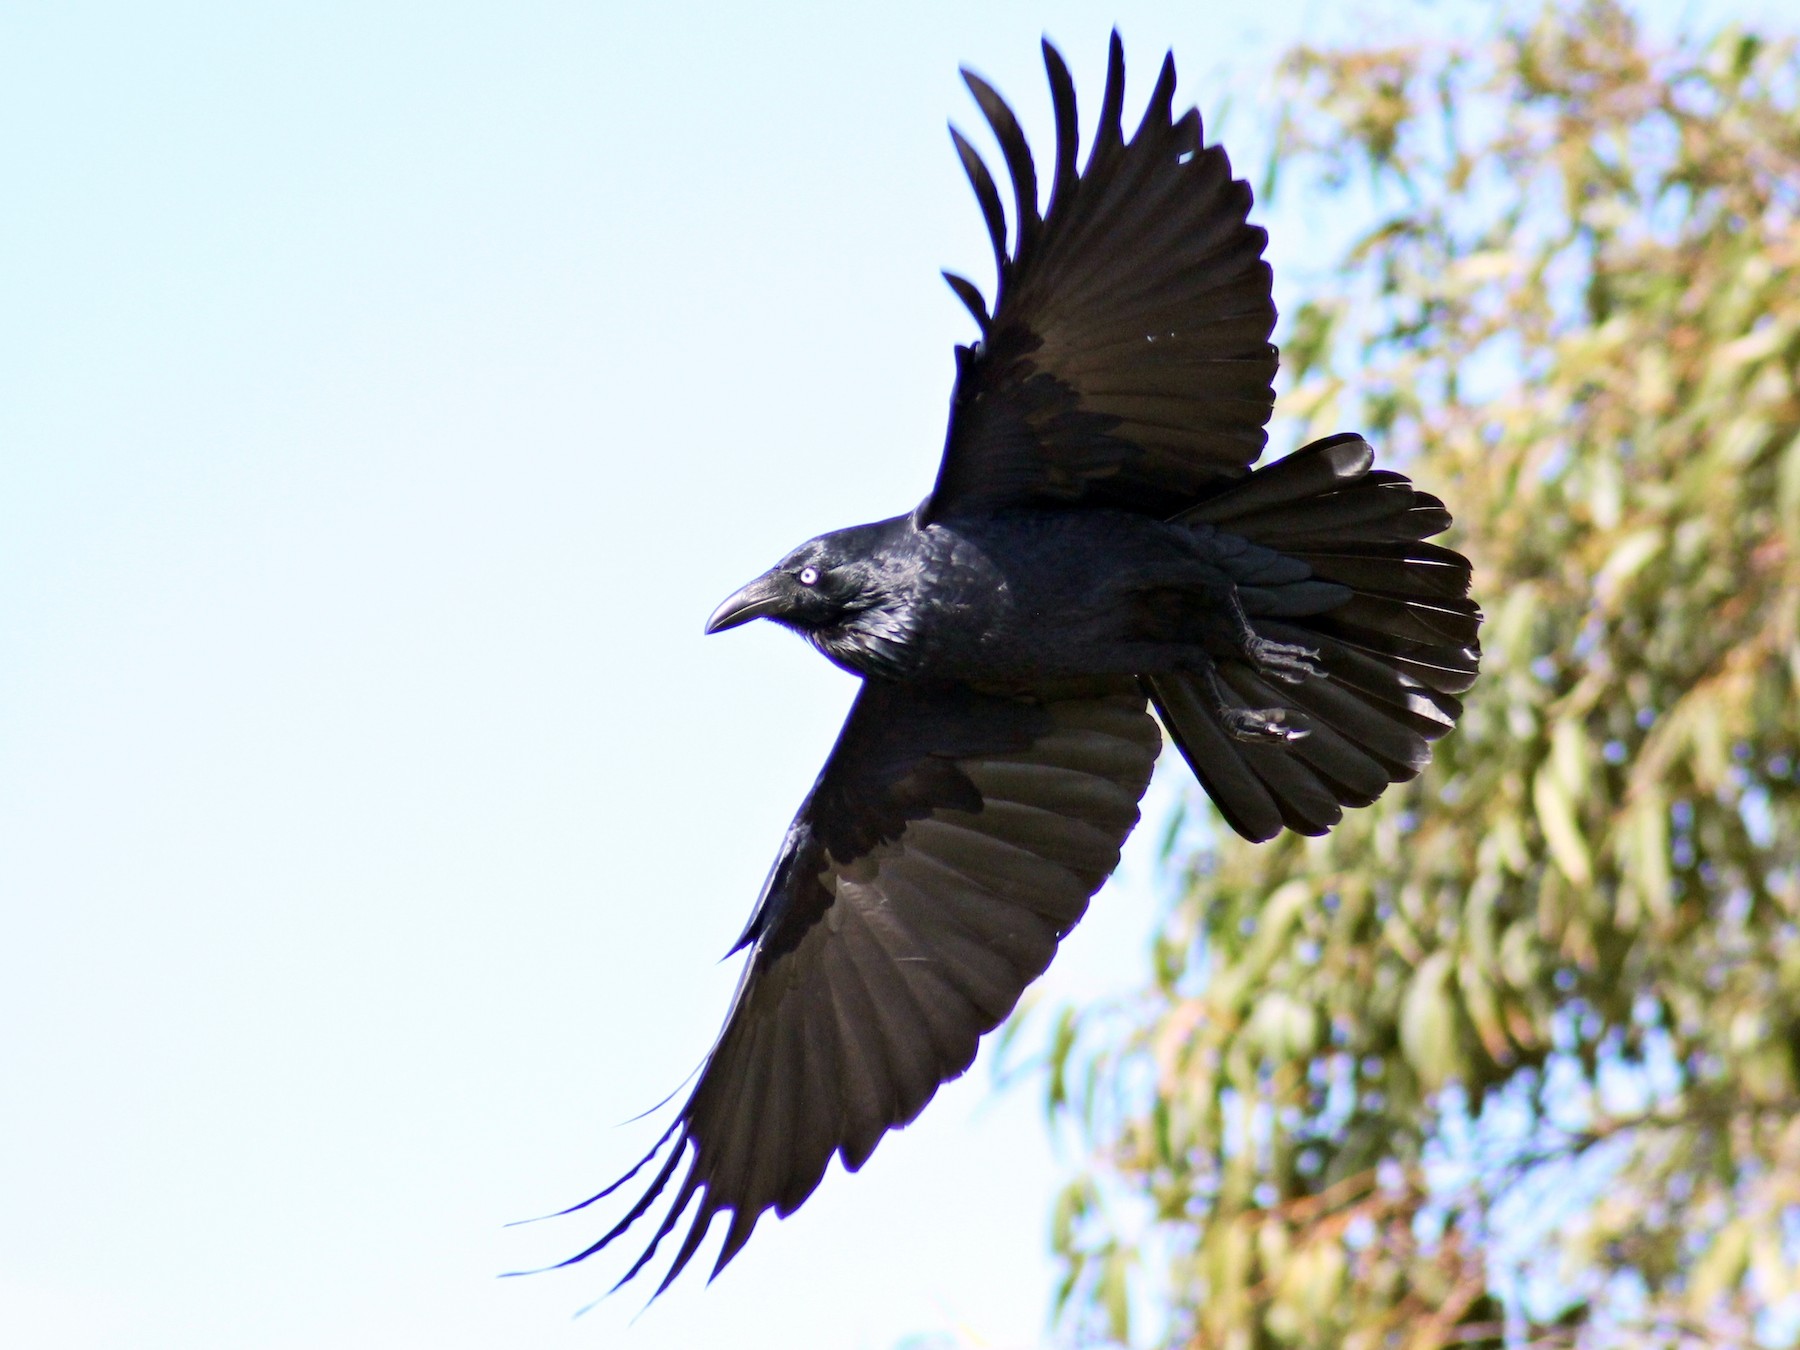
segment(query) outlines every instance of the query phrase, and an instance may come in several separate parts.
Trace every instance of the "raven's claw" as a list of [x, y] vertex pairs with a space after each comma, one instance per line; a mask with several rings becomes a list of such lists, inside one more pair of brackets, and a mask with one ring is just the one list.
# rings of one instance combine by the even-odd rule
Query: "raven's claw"
[[1301, 725], [1296, 715], [1284, 709], [1274, 708], [1267, 709], [1223, 708], [1220, 712], [1221, 721], [1227, 733], [1237, 740], [1252, 743], [1289, 743], [1303, 739], [1311, 734], [1310, 729]]
[[1245, 642], [1245, 656], [1264, 674], [1290, 684], [1301, 684], [1309, 677], [1322, 677], [1325, 672], [1316, 662], [1320, 655], [1319, 650], [1296, 644], [1278, 642], [1250, 633]]

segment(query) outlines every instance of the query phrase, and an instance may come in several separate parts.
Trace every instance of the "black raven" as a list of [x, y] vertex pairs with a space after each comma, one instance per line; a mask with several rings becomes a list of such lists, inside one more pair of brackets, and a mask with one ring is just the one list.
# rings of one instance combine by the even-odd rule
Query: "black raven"
[[1117, 863], [1162, 742], [1149, 704], [1228, 823], [1253, 841], [1290, 829], [1315, 836], [1424, 766], [1430, 742], [1451, 730], [1478, 665], [1478, 620], [1463, 556], [1424, 542], [1451, 523], [1443, 504], [1396, 473], [1371, 469], [1371, 447], [1356, 434], [1332, 436], [1251, 472], [1265, 444], [1277, 358], [1265, 231], [1246, 222], [1253, 197], [1218, 146], [1204, 147], [1197, 111], [1172, 118], [1175, 66], [1166, 58], [1138, 131], [1122, 135], [1123, 55], [1117, 33], [1087, 166], [1077, 172], [1077, 106], [1060, 53], [1043, 44], [1056, 121], [1056, 169], [1043, 215], [1032, 157], [1012, 111], [978, 75], [963, 74], [1003, 153], [1015, 196], [1012, 252], [1001, 195], [978, 153], [951, 131], [990, 231], [999, 275], [993, 311], [967, 279], [945, 274], [981, 329], [977, 342], [959, 349], [946, 448], [932, 493], [910, 514], [813, 538], [724, 602], [707, 622], [712, 633], [764, 616], [793, 629], [864, 682], [837, 743], [788, 832], [737, 949], [750, 952], [727, 1022], [683, 1107], [654, 1150], [600, 1200], [675, 1143], [645, 1192], [611, 1230], [565, 1265], [598, 1252], [640, 1220], [688, 1160], [659, 1228], [620, 1284], [635, 1276], [697, 1198], [697, 1209], [659, 1292], [689, 1263], [718, 1212], [732, 1213], [714, 1275], [742, 1248], [764, 1210], [787, 1216], [814, 1191], [834, 1153], [850, 1171], [973, 1060], [979, 1037], [1005, 1018]]

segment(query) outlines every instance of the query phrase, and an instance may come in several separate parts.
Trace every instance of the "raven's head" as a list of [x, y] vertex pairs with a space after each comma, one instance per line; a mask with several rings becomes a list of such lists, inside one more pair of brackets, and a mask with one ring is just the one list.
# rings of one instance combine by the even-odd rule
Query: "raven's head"
[[891, 588], [886, 584], [889, 568], [880, 548], [895, 522], [882, 522], [821, 535], [796, 548], [774, 567], [727, 598], [711, 615], [705, 629], [709, 635], [765, 616], [810, 636], [822, 634], [881, 604]]

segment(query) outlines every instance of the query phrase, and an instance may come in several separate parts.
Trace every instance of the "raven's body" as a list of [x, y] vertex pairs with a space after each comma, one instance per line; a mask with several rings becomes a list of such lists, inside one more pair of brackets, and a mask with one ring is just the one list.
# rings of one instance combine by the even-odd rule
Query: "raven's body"
[[1116, 865], [1166, 732], [1232, 829], [1257, 841], [1289, 829], [1318, 835], [1427, 763], [1430, 742], [1452, 729], [1479, 659], [1468, 560], [1426, 541], [1451, 523], [1443, 504], [1396, 473], [1372, 468], [1373, 450], [1356, 434], [1331, 436], [1259, 467], [1277, 362], [1265, 232], [1247, 222], [1252, 197], [1218, 146], [1204, 146], [1197, 113], [1173, 116], [1174, 65], [1166, 60], [1140, 127], [1123, 134], [1123, 52], [1116, 33], [1088, 163], [1077, 172], [1078, 120], [1073, 82], [1054, 47], [1043, 47], [1056, 119], [1055, 175], [1042, 211], [1035, 164], [1012, 112], [981, 79], [964, 75], [1000, 145], [1014, 189], [1013, 246], [998, 188], [974, 149], [953, 133], [992, 236], [1000, 280], [992, 312], [974, 284], [949, 276], [982, 332], [958, 353], [949, 432], [936, 485], [914, 512], [812, 539], [718, 607], [709, 632], [766, 616], [792, 628], [864, 682], [841, 735], [788, 831], [738, 947], [750, 953], [726, 1026], [663, 1141], [677, 1141], [642, 1197], [578, 1262], [631, 1228], [687, 1165], [635, 1276], [692, 1204], [696, 1209], [662, 1287], [690, 1261], [718, 1213], [732, 1215], [714, 1273], [742, 1247], [763, 1212], [791, 1213], [815, 1189], [834, 1155], [851, 1171], [973, 1059], [979, 1039], [1009, 1013]]
[[[855, 674], [891, 680], [1006, 686], [1079, 676], [1160, 674], [1204, 669], [1237, 651], [1237, 629], [1228, 606], [1234, 593], [1247, 613], [1297, 616], [1324, 612], [1349, 597], [1347, 588], [1315, 579], [1310, 569], [1209, 524], [1183, 525], [1118, 510], [1023, 510], [953, 518], [920, 526], [915, 513], [819, 537], [792, 553], [777, 574], [796, 577], [809, 566], [820, 570], [821, 624], [803, 609], [785, 619], [833, 661]], [[714, 631], [733, 619], [729, 600]]]

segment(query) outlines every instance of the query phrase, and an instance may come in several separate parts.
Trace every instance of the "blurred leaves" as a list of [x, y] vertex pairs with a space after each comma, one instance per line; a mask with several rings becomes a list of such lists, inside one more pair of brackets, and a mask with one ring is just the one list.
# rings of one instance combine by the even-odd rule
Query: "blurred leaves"
[[1428, 772], [1321, 838], [1248, 846], [1218, 829], [1159, 933], [1151, 988], [1124, 1008], [1066, 1012], [1053, 1043], [1050, 1107], [1096, 1145], [1095, 1172], [1072, 1183], [1055, 1214], [1066, 1310], [1082, 1336], [1123, 1343], [1144, 1297], [1164, 1312], [1155, 1340], [1192, 1347], [1687, 1346], [1793, 1344], [1800, 1327], [1800, 400], [1800, 68], [1792, 42], [1739, 31], [1652, 51], [1617, 3], [1562, 4], [1480, 46], [1298, 51], [1288, 61], [1279, 191], [1367, 205], [1376, 217], [1323, 293], [1293, 319], [1283, 408], [1299, 440], [1357, 424], [1453, 509], [1486, 612], [1484, 674]]

